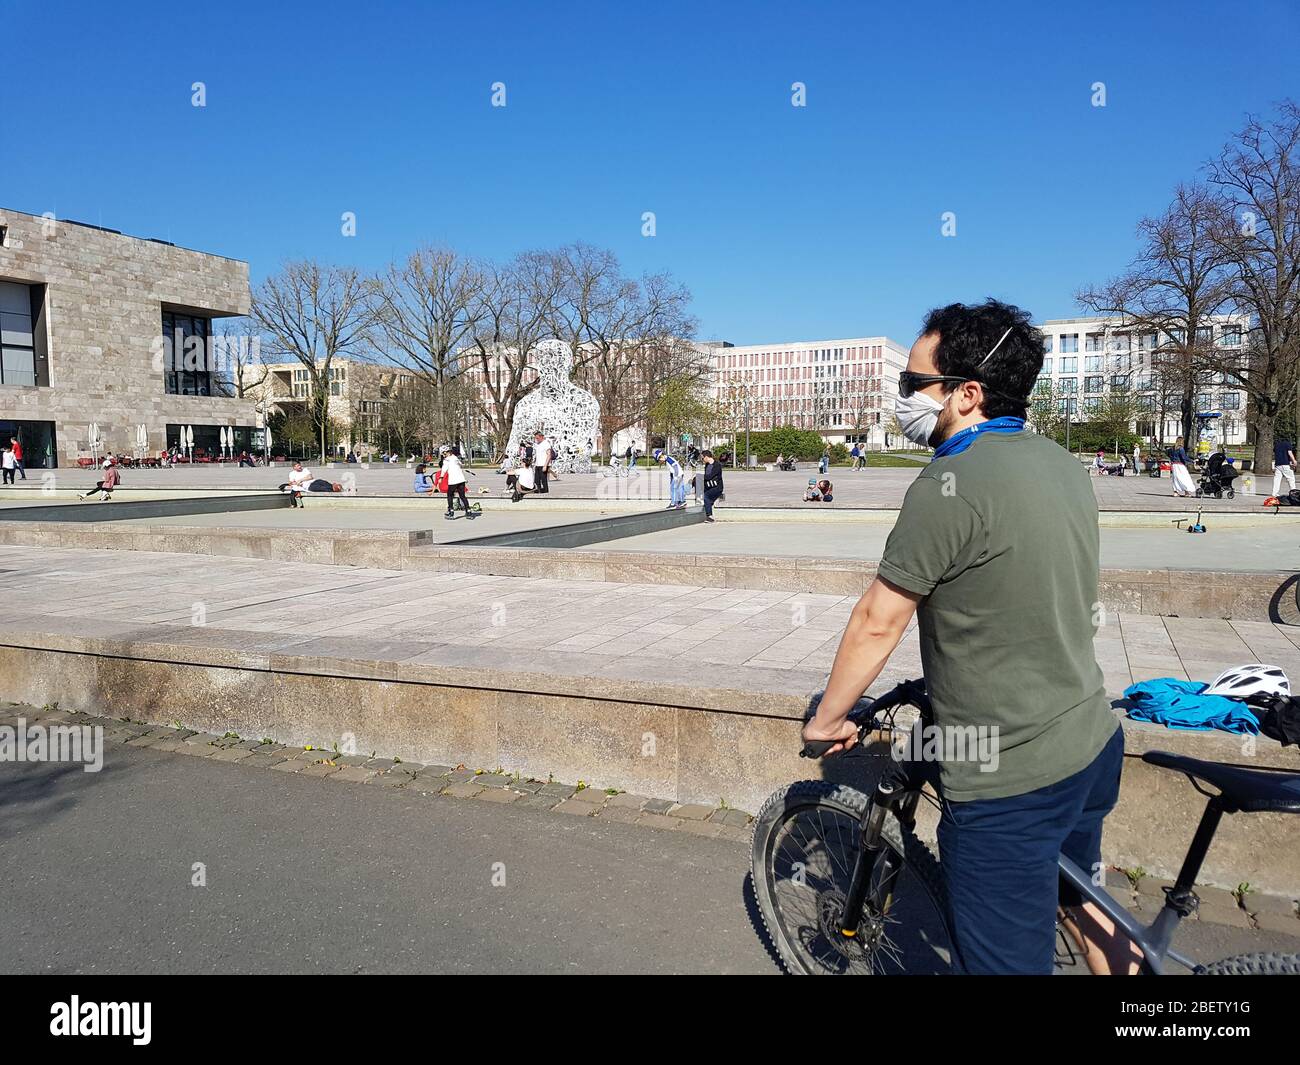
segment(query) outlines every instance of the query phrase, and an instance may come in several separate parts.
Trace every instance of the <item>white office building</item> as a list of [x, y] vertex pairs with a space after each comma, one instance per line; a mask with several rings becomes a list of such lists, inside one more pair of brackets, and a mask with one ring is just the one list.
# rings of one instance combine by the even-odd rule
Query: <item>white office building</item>
[[712, 368], [710, 397], [728, 411], [737, 428], [761, 431], [787, 425], [819, 432], [830, 443], [860, 443], [875, 450], [908, 446], [900, 434], [890, 432], [900, 372], [906, 367], [907, 348], [885, 336], [745, 345], [710, 345]]
[[[1134, 430], [1149, 442], [1158, 438], [1170, 443], [1181, 434], [1181, 395], [1161, 388], [1153, 370], [1153, 357], [1160, 348], [1183, 341], [1180, 337], [1158, 336], [1156, 332], [1124, 326], [1121, 320], [1103, 317], [1079, 317], [1047, 320], [1039, 326], [1045, 337], [1045, 353], [1039, 386], [1046, 388], [1049, 383], [1059, 409], [1068, 410], [1078, 421], [1087, 421], [1090, 405], [1102, 399], [1109, 390], [1119, 388], [1135, 391], [1145, 410], [1134, 422]], [[1207, 422], [1206, 434], [1213, 441], [1229, 444], [1246, 443], [1246, 392], [1233, 386], [1222, 372], [1203, 374], [1196, 387], [1195, 413], [1221, 415]], [[1201, 343], [1221, 350], [1224, 362], [1246, 348], [1247, 320], [1241, 315], [1220, 315], [1202, 329]]]

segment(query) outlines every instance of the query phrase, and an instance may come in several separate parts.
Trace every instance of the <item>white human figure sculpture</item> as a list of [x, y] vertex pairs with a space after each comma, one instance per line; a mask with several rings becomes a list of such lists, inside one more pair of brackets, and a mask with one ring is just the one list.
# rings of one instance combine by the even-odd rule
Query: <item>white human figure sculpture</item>
[[538, 430], [553, 441], [556, 452], [551, 468], [560, 473], [592, 472], [591, 443], [596, 439], [599, 421], [599, 403], [591, 393], [574, 384], [570, 379], [574, 356], [569, 345], [560, 340], [547, 340], [535, 345], [530, 358], [538, 372], [538, 386], [520, 401], [516, 408], [508, 444], [511, 454], [525, 438], [531, 445]]

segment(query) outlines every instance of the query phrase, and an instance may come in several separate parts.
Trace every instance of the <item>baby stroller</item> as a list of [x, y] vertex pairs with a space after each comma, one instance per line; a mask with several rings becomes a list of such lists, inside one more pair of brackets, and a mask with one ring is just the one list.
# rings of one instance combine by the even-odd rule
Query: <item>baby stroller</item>
[[1195, 495], [1199, 497], [1212, 495], [1216, 498], [1221, 498], [1225, 495], [1230, 499], [1236, 497], [1232, 482], [1238, 475], [1238, 471], [1226, 461], [1226, 456], [1221, 452], [1217, 452], [1210, 457], [1202, 474]]

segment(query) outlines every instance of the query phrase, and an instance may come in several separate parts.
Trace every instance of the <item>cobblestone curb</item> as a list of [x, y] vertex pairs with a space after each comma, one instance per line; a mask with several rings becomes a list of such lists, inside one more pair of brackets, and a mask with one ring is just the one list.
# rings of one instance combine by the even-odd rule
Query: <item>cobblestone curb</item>
[[72, 724], [103, 728], [105, 752], [126, 745], [326, 779], [336, 782], [398, 789], [418, 794], [510, 804], [606, 821], [638, 824], [665, 830], [681, 830], [748, 845], [753, 817], [735, 808], [676, 803], [590, 785], [545, 781], [461, 766], [428, 765], [363, 755], [345, 755], [319, 747], [297, 748], [271, 742], [197, 732], [179, 725], [168, 727], [65, 710], [0, 703], [0, 724], [14, 725], [20, 716], [30, 725]]

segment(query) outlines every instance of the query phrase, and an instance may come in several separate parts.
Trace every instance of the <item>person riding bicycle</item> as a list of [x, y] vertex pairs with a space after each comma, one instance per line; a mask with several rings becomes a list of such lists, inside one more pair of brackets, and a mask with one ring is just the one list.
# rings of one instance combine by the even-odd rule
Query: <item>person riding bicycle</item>
[[[1063, 852], [1086, 871], [1101, 869], [1101, 822], [1117, 802], [1124, 736], [1110, 707], [1093, 647], [1099, 598], [1098, 508], [1085, 468], [1055, 442], [1025, 430], [1024, 414], [1043, 362], [1043, 338], [1025, 311], [991, 299], [979, 305], [952, 304], [929, 312], [900, 379], [896, 415], [906, 437], [918, 446], [935, 448], [934, 461], [913, 481], [885, 547], [877, 576], [852, 612], [820, 705], [803, 730], [804, 740], [836, 740], [830, 754], [854, 746], [858, 729], [846, 716], [873, 682], [917, 614], [921, 657], [934, 714], [942, 807], [938, 839], [957, 952], [971, 973], [1052, 973], [1058, 898], [1094, 972], [1128, 966], [1131, 949], [1101, 912], [1058, 883], [1058, 855]], [[995, 738], [996, 757], [980, 757], [975, 744], [958, 743], [978, 728]]]

